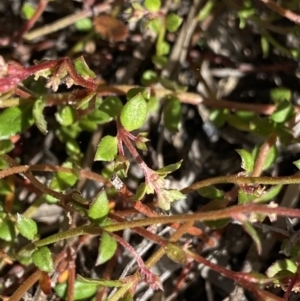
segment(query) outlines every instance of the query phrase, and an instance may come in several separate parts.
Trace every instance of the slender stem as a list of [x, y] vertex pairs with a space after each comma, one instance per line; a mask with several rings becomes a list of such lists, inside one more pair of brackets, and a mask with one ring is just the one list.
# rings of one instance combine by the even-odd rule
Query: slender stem
[[9, 301], [19, 301], [28, 290], [38, 281], [40, 277], [42, 272], [40, 270], [36, 270], [33, 274], [28, 277], [18, 288], [8, 300]]

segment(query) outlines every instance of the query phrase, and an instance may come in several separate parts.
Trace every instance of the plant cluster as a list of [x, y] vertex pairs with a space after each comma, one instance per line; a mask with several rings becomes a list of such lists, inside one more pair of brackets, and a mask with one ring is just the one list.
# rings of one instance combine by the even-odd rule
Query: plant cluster
[[[162, 275], [157, 274], [153, 268], [162, 261], [164, 255], [181, 267], [174, 291], [182, 290], [188, 274], [196, 265], [203, 265], [235, 282], [260, 300], [288, 300], [292, 293], [299, 291], [299, 233], [289, 226], [287, 230], [272, 226], [273, 222], [281, 217], [300, 218], [300, 210], [281, 206], [274, 202], [286, 184], [300, 184], [300, 176], [273, 176], [267, 172], [275, 166], [281, 150], [300, 141], [292, 130], [297, 122], [299, 107], [294, 104], [292, 90], [282, 85], [270, 89], [271, 104], [235, 102], [216, 96], [201, 73], [198, 79], [203, 82], [206, 92], [201, 95], [187, 91], [189, 86], [171, 78], [173, 49], [191, 25], [206, 22], [224, 6], [235, 9], [240, 28], [260, 26], [261, 57], [267, 58], [272, 50], [279, 51], [294, 60], [299, 58], [298, 50], [281, 45], [270, 33], [280, 29], [272, 23], [280, 18], [287, 17], [293, 22], [300, 23], [292, 11], [298, 4], [293, 0], [288, 8], [282, 8], [272, 1], [260, 1], [264, 8], [261, 13], [265, 18], [256, 17], [260, 8], [247, 0], [237, 7], [230, 0], [220, 4], [216, 1], [194, 1], [195, 9], [190, 8], [188, 16], [178, 13], [178, 1], [174, 1], [177, 9], [170, 9], [173, 3], [162, 4], [160, 0], [146, 0], [142, 2], [132, 2], [122, 13], [128, 23], [141, 25], [143, 31], [154, 38], [154, 48], [149, 60], [151, 67], [143, 72], [139, 79], [142, 85], [112, 84], [101, 80], [82, 54], [90, 42], [98, 36], [113, 45], [128, 38], [131, 33], [125, 24], [115, 17], [122, 7], [105, 3], [86, 4], [82, 11], [49, 27], [52, 32], [75, 23], [75, 30], [83, 35], [65, 58], [38, 60], [28, 65], [1, 56], [0, 69], [0, 244], [1, 296], [7, 300], [16, 301], [39, 289], [46, 295], [54, 294], [63, 300], [132, 300], [137, 293], [140, 284], [145, 283], [152, 291], [164, 290]], [[146, 158], [153, 151], [148, 137], [151, 129], [144, 126], [154, 116], [159, 116], [162, 129], [173, 136], [182, 130], [184, 104], [210, 106], [208, 122], [218, 130], [227, 125], [238, 131], [260, 138], [253, 148], [236, 149], [241, 161], [238, 173], [196, 180], [182, 190], [168, 187], [169, 177], [182, 168], [183, 160], [153, 167]], [[258, 227], [283, 234], [281, 252], [285, 257], [273, 262], [266, 271], [235, 271], [212, 262], [201, 252], [212, 243], [213, 234], [233, 223], [238, 224], [253, 240], [258, 256], [263, 252], [264, 245]], [[46, 137], [52, 133], [63, 147], [64, 157], [58, 164], [38, 163], [26, 163], [26, 150], [21, 144], [37, 133]], [[40, 37], [39, 30], [31, 30], [51, 1], [42, 0], [36, 8], [29, 2], [22, 5], [23, 18], [27, 19], [24, 26], [7, 43], [21, 46]], [[43, 204], [60, 207], [67, 223], [54, 233], [43, 235], [34, 215]], [[82, 250], [90, 245], [97, 237], [97, 257], [93, 265], [100, 268], [96, 277], [78, 269], [78, 259]], [[97, 140], [90, 166], [84, 166], [86, 158], [79, 141], [81, 135], [98, 132], [106, 127], [110, 129]], [[175, 213], [173, 209], [177, 202], [186, 202], [188, 196], [194, 193], [207, 201], [205, 205], [185, 213]], [[127, 240], [124, 233], [128, 232], [158, 247], [145, 255], [137, 247], [137, 239]], [[118, 277], [115, 272], [118, 262], [126, 260], [123, 249], [134, 259], [135, 269], [130, 267]], [[19, 268], [23, 271], [22, 281], [16, 278], [10, 286], [4, 272]], [[91, 196], [78, 185], [82, 180], [97, 183], [97, 191]], [[138, 183], [133, 191], [126, 186], [130, 177]], [[278, 285], [284, 290], [276, 295], [267, 289]], [[33, 199], [21, 198], [21, 190], [33, 193]], [[94, 12], [107, 14], [93, 17], [89, 5], [94, 5]], [[294, 27], [288, 31], [297, 36], [298, 28]], [[197, 39], [199, 45], [204, 44], [206, 36]], [[137, 166], [142, 175], [131, 173]], [[87, 169], [97, 163], [98, 171]], [[295, 171], [300, 162], [295, 160]], [[203, 229], [196, 225], [203, 222]], [[199, 243], [192, 243], [196, 237]], [[167, 229], [168, 235], [162, 234]]]

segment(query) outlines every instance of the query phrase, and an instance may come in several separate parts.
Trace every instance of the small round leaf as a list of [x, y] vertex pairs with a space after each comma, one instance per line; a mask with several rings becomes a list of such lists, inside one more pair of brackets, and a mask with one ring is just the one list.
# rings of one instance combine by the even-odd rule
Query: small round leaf
[[33, 263], [41, 270], [45, 272], [52, 272], [54, 268], [54, 266], [52, 256], [50, 251], [48, 247], [42, 246], [35, 251], [33, 252], [32, 257]]
[[172, 97], [171, 99], [167, 100], [167, 102], [164, 108], [164, 124], [166, 128], [170, 131], [178, 131], [179, 124], [181, 119], [181, 105], [180, 100], [176, 97]]
[[110, 259], [111, 259], [115, 252], [117, 248], [117, 243], [115, 239], [109, 234], [107, 232], [103, 232], [101, 237], [101, 241], [99, 247], [98, 253], [98, 257], [96, 263], [96, 265], [99, 265], [104, 263]]
[[146, 9], [151, 12], [156, 12], [160, 9], [161, 5], [161, 1], [159, 0], [145, 0], [144, 4]]
[[128, 131], [132, 131], [138, 129], [142, 126], [145, 121], [147, 117], [147, 103], [140, 92], [138, 94], [127, 102], [123, 108], [121, 112], [120, 119], [121, 123], [126, 130]]
[[33, 219], [25, 217], [19, 214], [17, 214], [17, 221], [16, 225], [21, 235], [30, 240], [33, 240], [36, 236], [38, 232], [37, 224], [36, 223]]
[[166, 27], [169, 32], [174, 32], [178, 29], [182, 22], [182, 18], [177, 15], [173, 13], [171, 13], [167, 15], [166, 22]]
[[43, 112], [43, 111], [45, 107], [45, 103], [42, 99], [40, 96], [35, 102], [33, 108], [33, 112], [32, 110], [34, 121], [36, 125], [41, 132], [42, 134], [46, 135], [48, 131], [47, 130], [47, 123], [44, 117]]
[[109, 203], [105, 190], [102, 190], [97, 196], [90, 207], [88, 211], [88, 216], [92, 221], [96, 221], [106, 217], [109, 211]]
[[118, 142], [117, 138], [109, 135], [103, 137], [99, 143], [97, 149], [94, 161], [110, 161], [114, 160], [117, 154], [118, 150]]

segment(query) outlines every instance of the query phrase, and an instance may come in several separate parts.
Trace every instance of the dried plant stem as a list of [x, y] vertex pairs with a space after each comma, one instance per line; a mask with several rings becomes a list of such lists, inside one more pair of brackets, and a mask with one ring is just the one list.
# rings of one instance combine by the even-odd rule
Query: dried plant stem
[[28, 290], [38, 281], [42, 273], [40, 270], [37, 270], [24, 281], [13, 294], [8, 300], [9, 301], [19, 301]]
[[84, 10], [80, 12], [70, 15], [52, 23], [32, 31], [25, 34], [24, 34], [23, 38], [28, 41], [31, 41], [40, 37], [42, 37], [62, 29], [71, 25], [82, 19], [87, 17], [91, 17], [94, 14], [98, 14], [102, 12], [107, 11], [112, 7], [109, 3], [102, 3], [97, 5], [93, 8], [93, 12], [92, 10]]
[[264, 163], [268, 155], [270, 150], [272, 147], [276, 142], [277, 135], [273, 133], [268, 138], [263, 144], [260, 148], [259, 151], [257, 158], [255, 162], [254, 168], [251, 175], [253, 177], [261, 176], [260, 175], [264, 167]]
[[269, 8], [280, 15], [287, 18], [288, 19], [297, 24], [300, 24], [300, 16], [289, 10], [281, 7], [271, 0], [259, 0], [262, 2]]

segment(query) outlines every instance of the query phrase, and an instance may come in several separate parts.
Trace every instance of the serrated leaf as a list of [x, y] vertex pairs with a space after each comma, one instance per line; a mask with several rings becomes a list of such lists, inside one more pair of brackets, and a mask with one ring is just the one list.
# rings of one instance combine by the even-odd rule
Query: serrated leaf
[[48, 272], [48, 273], [53, 271], [54, 270], [54, 266], [52, 256], [50, 251], [48, 247], [44, 246], [43, 246], [39, 248], [32, 253], [32, 258], [33, 262], [41, 271]]
[[255, 243], [258, 254], [260, 255], [262, 251], [262, 245], [260, 239], [256, 230], [249, 222], [243, 222], [243, 227], [248, 234], [250, 235], [254, 242]]
[[274, 88], [270, 90], [270, 96], [273, 102], [278, 103], [285, 100], [289, 101], [291, 98], [292, 94], [290, 89], [282, 87], [277, 87], [279, 88]]
[[175, 13], [171, 13], [167, 15], [166, 22], [166, 27], [169, 32], [176, 32], [181, 24], [182, 24], [183, 19], [176, 14]]
[[32, 114], [32, 107], [31, 105], [27, 105], [25, 106], [21, 106], [11, 107], [4, 110], [0, 113], [0, 139], [7, 139], [14, 135], [19, 134], [17, 133], [22, 133], [28, 129], [34, 122], [34, 120]]
[[140, 128], [144, 123], [147, 117], [147, 103], [141, 94], [141, 92], [127, 102], [123, 108], [120, 115], [120, 120], [123, 127], [128, 131], [132, 131]]
[[8, 242], [10, 242], [14, 239], [15, 235], [15, 230], [14, 225], [11, 220], [5, 219], [1, 221], [0, 222], [0, 239], [4, 240]]
[[118, 142], [117, 138], [113, 136], [107, 135], [102, 138], [99, 143], [97, 149], [95, 156], [94, 161], [110, 161], [114, 160], [117, 154], [118, 150]]
[[[95, 295], [99, 286], [98, 284], [79, 282], [81, 281], [76, 280], [74, 286], [74, 295], [73, 300], [75, 301], [88, 299]], [[60, 283], [55, 286], [55, 291], [59, 297], [65, 300], [67, 299], [67, 283]]]
[[145, 0], [144, 3], [145, 8], [149, 11], [152, 12], [157, 12], [161, 7], [161, 1], [159, 0]]
[[93, 221], [98, 221], [106, 217], [109, 211], [109, 203], [105, 190], [102, 190], [96, 197], [90, 207], [88, 211], [88, 217]]
[[241, 167], [248, 173], [251, 173], [253, 171], [254, 163], [254, 159], [251, 153], [246, 150], [242, 149], [238, 149], [236, 150], [241, 157], [242, 161]]
[[69, 126], [73, 124], [76, 120], [76, 114], [74, 109], [70, 106], [66, 105], [67, 106], [60, 107], [57, 113], [55, 113], [56, 120], [62, 125], [65, 126]]
[[164, 126], [170, 131], [174, 131], [174, 132], [178, 131], [179, 126], [181, 118], [181, 105], [180, 100], [176, 97], [172, 97], [172, 98], [168, 100], [164, 108], [163, 117], [164, 115]]
[[180, 264], [185, 265], [187, 262], [187, 257], [185, 253], [180, 247], [173, 243], [167, 243], [167, 244], [164, 248], [165, 251], [167, 256], [173, 261]]
[[223, 192], [216, 188], [212, 186], [206, 186], [208, 187], [203, 187], [197, 190], [198, 193], [203, 197], [211, 199], [222, 199], [224, 196]]
[[35, 102], [33, 106], [33, 112], [32, 110], [34, 121], [36, 125], [41, 132], [42, 134], [46, 135], [48, 131], [47, 128], [47, 123], [44, 116], [43, 111], [45, 107], [45, 102], [40, 96]]
[[86, 79], [93, 78], [97, 77], [96, 76], [96, 74], [89, 68], [84, 59], [83, 56], [80, 57], [74, 60], [74, 66], [79, 75], [80, 75]]
[[292, 104], [288, 101], [286, 100], [284, 100], [280, 102], [276, 108], [276, 109], [270, 117], [272, 120], [278, 123], [283, 123], [289, 120], [294, 114], [294, 108]]
[[14, 148], [14, 144], [8, 139], [4, 139], [6, 140], [0, 140], [0, 155], [5, 154], [9, 152]]
[[95, 279], [84, 277], [78, 274], [77, 276], [77, 280], [82, 283], [93, 284], [100, 286], [111, 287], [120, 287], [124, 285], [124, 283], [120, 280], [113, 280], [99, 279]]
[[29, 240], [33, 240], [37, 235], [38, 231], [37, 225], [35, 221], [33, 219], [25, 217], [19, 214], [17, 214], [17, 221], [16, 226], [22, 236], [23, 236]]
[[93, 23], [91, 19], [89, 18], [84, 18], [80, 20], [75, 23], [75, 26], [77, 30], [82, 31], [88, 31], [92, 29], [93, 25]]
[[110, 235], [106, 232], [103, 232], [101, 236], [101, 240], [99, 246], [98, 252], [98, 256], [96, 261], [96, 265], [99, 265], [104, 263], [110, 259], [111, 259], [115, 252], [117, 248], [117, 243], [115, 239]]
[[180, 160], [179, 162], [172, 164], [166, 166], [162, 168], [157, 170], [156, 173], [159, 175], [164, 176], [173, 172], [179, 169], [181, 166], [183, 160]]

